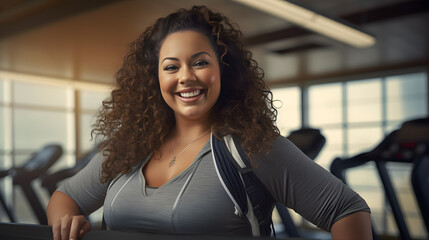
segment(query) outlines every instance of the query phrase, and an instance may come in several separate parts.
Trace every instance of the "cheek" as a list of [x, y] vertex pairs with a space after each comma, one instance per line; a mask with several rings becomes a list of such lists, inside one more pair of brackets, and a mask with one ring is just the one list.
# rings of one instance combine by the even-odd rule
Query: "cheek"
[[213, 74], [210, 78], [211, 85], [212, 84], [218, 84], [216, 82], [218, 81], [219, 77], [217, 74]]
[[211, 76], [210, 81], [211, 84], [213, 88], [215, 88], [217, 92], [220, 92], [221, 84], [220, 76], [217, 74], [215, 74]]
[[162, 92], [166, 91], [170, 91], [172, 87], [173, 83], [172, 85], [171, 77], [167, 75], [168, 76], [163, 75], [159, 75], [159, 83], [161, 91]]
[[209, 71], [205, 72], [203, 79], [205, 79], [206, 83], [210, 84], [212, 87], [221, 85], [220, 84], [220, 76], [219, 72], [211, 70], [212, 71]]

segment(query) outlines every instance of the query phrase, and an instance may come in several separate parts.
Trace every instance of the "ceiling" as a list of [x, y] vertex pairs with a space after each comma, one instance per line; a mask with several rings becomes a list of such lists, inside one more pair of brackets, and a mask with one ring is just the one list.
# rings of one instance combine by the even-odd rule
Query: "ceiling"
[[[377, 40], [376, 45], [365, 49], [358, 49], [309, 31], [275, 17], [229, 0], [161, 0], [157, 1], [133, 0], [122, 1], [116, 0], [96, 0], [92, 1], [80, 0], [1, 0], [0, 5], [0, 51], [6, 52], [0, 59], [0, 69], [48, 75], [70, 77], [81, 80], [110, 82], [104, 77], [113, 75], [123, 57], [125, 46], [156, 19], [182, 7], [188, 8], [193, 5], [205, 5], [222, 12], [240, 27], [255, 58], [265, 71], [267, 80], [272, 84], [285, 84], [320, 79], [336, 78], [419, 67], [429, 67], [429, 0], [306, 0], [294, 1], [300, 5], [322, 14], [351, 24], [375, 36]], [[31, 43], [27, 39], [34, 39], [34, 48], [42, 49], [47, 54], [55, 43], [62, 49], [45, 57], [48, 63], [52, 57], [56, 62], [61, 61], [64, 56], [73, 56], [73, 73], [68, 75], [60, 72], [61, 66], [57, 72], [42, 71], [37, 57], [25, 56], [24, 48], [30, 49]], [[105, 56], [101, 60], [96, 58], [101, 52]], [[63, 49], [68, 47], [73, 54], [67, 52]], [[43, 33], [51, 39], [43, 39]], [[46, 44], [36, 44], [37, 40]]]

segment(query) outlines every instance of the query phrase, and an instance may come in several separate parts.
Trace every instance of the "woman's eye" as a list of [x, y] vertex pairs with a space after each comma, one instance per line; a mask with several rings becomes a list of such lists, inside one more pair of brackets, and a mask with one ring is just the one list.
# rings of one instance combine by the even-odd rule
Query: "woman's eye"
[[165, 67], [162, 69], [165, 71], [172, 71], [177, 69], [177, 67], [173, 65], [169, 65]]
[[208, 65], [208, 62], [204, 60], [199, 60], [195, 62], [194, 65], [195, 66], [204, 66]]

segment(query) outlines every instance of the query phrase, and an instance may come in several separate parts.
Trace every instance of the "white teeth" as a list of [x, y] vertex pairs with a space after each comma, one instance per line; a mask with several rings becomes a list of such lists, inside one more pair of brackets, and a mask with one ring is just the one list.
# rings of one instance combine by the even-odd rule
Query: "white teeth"
[[195, 90], [197, 91], [187, 92], [179, 93], [180, 96], [185, 98], [189, 98], [194, 97], [200, 94], [201, 91], [199, 90]]

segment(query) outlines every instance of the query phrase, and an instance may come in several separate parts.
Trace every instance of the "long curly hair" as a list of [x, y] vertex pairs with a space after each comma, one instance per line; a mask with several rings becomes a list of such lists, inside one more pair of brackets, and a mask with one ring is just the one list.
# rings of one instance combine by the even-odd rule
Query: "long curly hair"
[[158, 77], [158, 65], [159, 51], [164, 39], [170, 34], [178, 31], [191, 30], [197, 31], [207, 36], [219, 60], [221, 75], [221, 88], [220, 95], [211, 112], [211, 131], [218, 137], [231, 134], [239, 138], [244, 149], [250, 154], [259, 154], [271, 150], [270, 145], [273, 139], [279, 135], [279, 131], [275, 124], [277, 112], [273, 105], [272, 93], [262, 79], [264, 74], [252, 56], [251, 52], [245, 49], [242, 33], [223, 14], [213, 12], [204, 6], [195, 6], [188, 10], [182, 9], [163, 18], [158, 19], [153, 25], [149, 27], [130, 45], [122, 66], [116, 75], [117, 83], [109, 98], [104, 100], [92, 133], [103, 138], [100, 145], [105, 159], [102, 166], [101, 182], [108, 182], [118, 174], [130, 172], [132, 167], [150, 153], [159, 151], [161, 146], [174, 127], [175, 123], [173, 110], [168, 106], [162, 97]]

